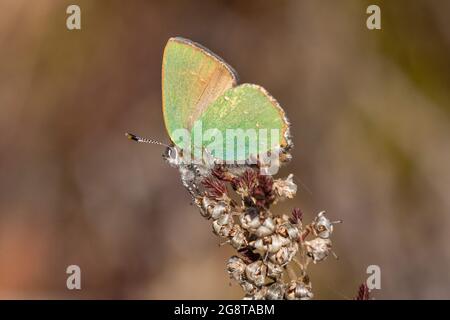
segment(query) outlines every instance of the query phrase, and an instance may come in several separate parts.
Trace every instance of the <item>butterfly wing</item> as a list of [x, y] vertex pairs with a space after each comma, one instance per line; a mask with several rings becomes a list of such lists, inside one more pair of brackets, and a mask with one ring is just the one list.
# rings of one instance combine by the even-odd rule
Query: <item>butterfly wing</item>
[[[184, 128], [191, 131], [194, 121], [200, 117], [207, 107], [227, 90], [236, 85], [237, 81], [237, 76], [233, 69], [220, 58], [202, 46], [184, 38], [177, 37], [169, 39], [164, 51], [162, 74], [162, 82], [163, 112], [166, 128], [172, 141], [177, 144], [173, 135], [174, 130]], [[177, 145], [183, 149], [183, 145]]]
[[[282, 108], [274, 98], [262, 87], [254, 84], [243, 84], [228, 90], [207, 108], [197, 122], [196, 126], [201, 124], [204, 137], [214, 136], [213, 132], [207, 133], [209, 129], [217, 131], [222, 138], [222, 140], [215, 137], [205, 144], [215, 157], [227, 161], [242, 161], [247, 159], [251, 156], [274, 150], [274, 147], [278, 147], [283, 151], [287, 151], [292, 145], [290, 140], [289, 123]], [[257, 150], [250, 143], [251, 139], [256, 139], [251, 133], [256, 133], [257, 145]], [[262, 143], [264, 136], [267, 143]], [[222, 144], [222, 151], [220, 151], [220, 144]]]

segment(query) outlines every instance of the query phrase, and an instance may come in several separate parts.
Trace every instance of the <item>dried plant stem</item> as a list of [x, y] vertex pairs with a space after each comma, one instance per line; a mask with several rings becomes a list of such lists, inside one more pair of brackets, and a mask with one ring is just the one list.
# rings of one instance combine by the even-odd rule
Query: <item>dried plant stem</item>
[[297, 190], [292, 174], [284, 179], [275, 179], [271, 176], [263, 175], [259, 167], [247, 165], [229, 166], [214, 164], [185, 164], [176, 147], [171, 147], [166, 158], [169, 163], [179, 169], [182, 182], [192, 196], [194, 202], [199, 208], [201, 215], [212, 222], [213, 232], [225, 240], [220, 245], [231, 244], [238, 252], [227, 261], [227, 271], [230, 277], [240, 285], [244, 292], [244, 299], [281, 299], [298, 300], [311, 299], [313, 295], [311, 282], [307, 273], [309, 262], [317, 263], [326, 259], [331, 252], [332, 244], [330, 238], [333, 231], [333, 223], [321, 212], [315, 218], [311, 223], [303, 225], [303, 213], [297, 208], [289, 215], [285, 214], [275, 215], [270, 208], [280, 201], [293, 198]]

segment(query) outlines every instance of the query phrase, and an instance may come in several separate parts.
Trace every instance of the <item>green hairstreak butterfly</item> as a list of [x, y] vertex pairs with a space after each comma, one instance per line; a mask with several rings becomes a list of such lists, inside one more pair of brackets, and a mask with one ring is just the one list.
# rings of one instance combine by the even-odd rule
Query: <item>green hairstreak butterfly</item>
[[[285, 155], [292, 145], [289, 130], [289, 124], [284, 111], [278, 103], [263, 87], [253, 84], [238, 84], [238, 78], [236, 72], [224, 60], [204, 47], [190, 40], [179, 37], [169, 38], [164, 51], [162, 69], [162, 87], [163, 115], [166, 128], [170, 138], [175, 147], [180, 150], [194, 152], [208, 150], [215, 159], [227, 162], [248, 160], [252, 156], [273, 152], [275, 148]], [[130, 138], [137, 140], [135, 136], [129, 135]]]
[[[204, 47], [192, 41], [178, 37], [169, 39], [164, 51], [162, 73], [163, 114], [168, 134], [175, 145], [183, 150], [190, 147], [195, 138], [181, 140], [173, 134], [181, 128], [191, 132], [200, 130], [200, 134], [214, 129], [216, 141], [207, 141], [210, 150], [222, 149], [222, 152], [213, 153], [214, 157], [227, 161], [244, 160], [249, 157], [252, 150], [251, 140], [247, 139], [240, 145], [236, 145], [236, 136], [228, 133], [232, 130], [242, 130], [237, 132], [243, 134], [250, 132], [256, 133], [256, 139], [260, 138], [259, 134], [263, 129], [267, 135], [274, 129], [278, 134], [277, 140], [281, 149], [288, 149], [291, 145], [289, 134], [289, 126], [284, 111], [273, 97], [263, 87], [252, 84], [245, 84], [237, 85], [237, 73], [219, 57]], [[271, 151], [274, 141], [268, 141], [264, 144], [257, 144], [256, 152], [259, 154]], [[204, 138], [201, 142], [202, 147], [206, 147]], [[218, 141], [217, 136], [223, 137]], [[222, 144], [222, 148], [216, 144]]]

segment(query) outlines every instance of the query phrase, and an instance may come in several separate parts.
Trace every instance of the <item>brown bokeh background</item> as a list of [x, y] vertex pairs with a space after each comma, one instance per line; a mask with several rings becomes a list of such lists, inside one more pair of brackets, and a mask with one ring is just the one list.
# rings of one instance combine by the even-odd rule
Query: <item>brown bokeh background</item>
[[[309, 268], [316, 299], [350, 299], [365, 279], [367, 265], [380, 265], [382, 274], [382, 289], [374, 294], [378, 298], [450, 298], [450, 169], [450, 48], [449, 1], [406, 1], [163, 1], [113, 1], [1, 0], [0, 5], [0, 223], [0, 298], [192, 298], [241, 298], [241, 291], [235, 284], [229, 285], [224, 262], [234, 251], [229, 247], [218, 247], [219, 239], [212, 234], [210, 224], [201, 218], [179, 181], [178, 172], [163, 162], [161, 147], [132, 144], [124, 136], [125, 130], [168, 142], [161, 113], [160, 71], [163, 48], [168, 38], [177, 35], [198, 41], [220, 55], [238, 71], [241, 81], [262, 84], [279, 100], [291, 120], [294, 140], [293, 160], [280, 174], [294, 173], [300, 188], [296, 199], [277, 205], [276, 212], [287, 213], [295, 206], [302, 207], [308, 221], [320, 210], [326, 210], [331, 218], [345, 221], [335, 229], [334, 249], [341, 259], [331, 259]], [[66, 266], [77, 263], [82, 269], [82, 291], [66, 290]], [[65, 25], [67, 5], [78, 4], [82, 12], [82, 31], [68, 31]], [[369, 3], [381, 6], [382, 31], [370, 31], [365, 27]]]

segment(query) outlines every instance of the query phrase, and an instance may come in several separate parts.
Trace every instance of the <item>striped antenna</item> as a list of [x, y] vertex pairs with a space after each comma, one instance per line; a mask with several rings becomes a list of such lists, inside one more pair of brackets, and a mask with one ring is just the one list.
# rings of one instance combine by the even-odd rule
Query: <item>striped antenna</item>
[[138, 136], [131, 133], [125, 133], [125, 136], [129, 139], [138, 142], [143, 143], [154, 144], [163, 146], [167, 147], [171, 147], [170, 146], [161, 142], [151, 139], [143, 138]]

